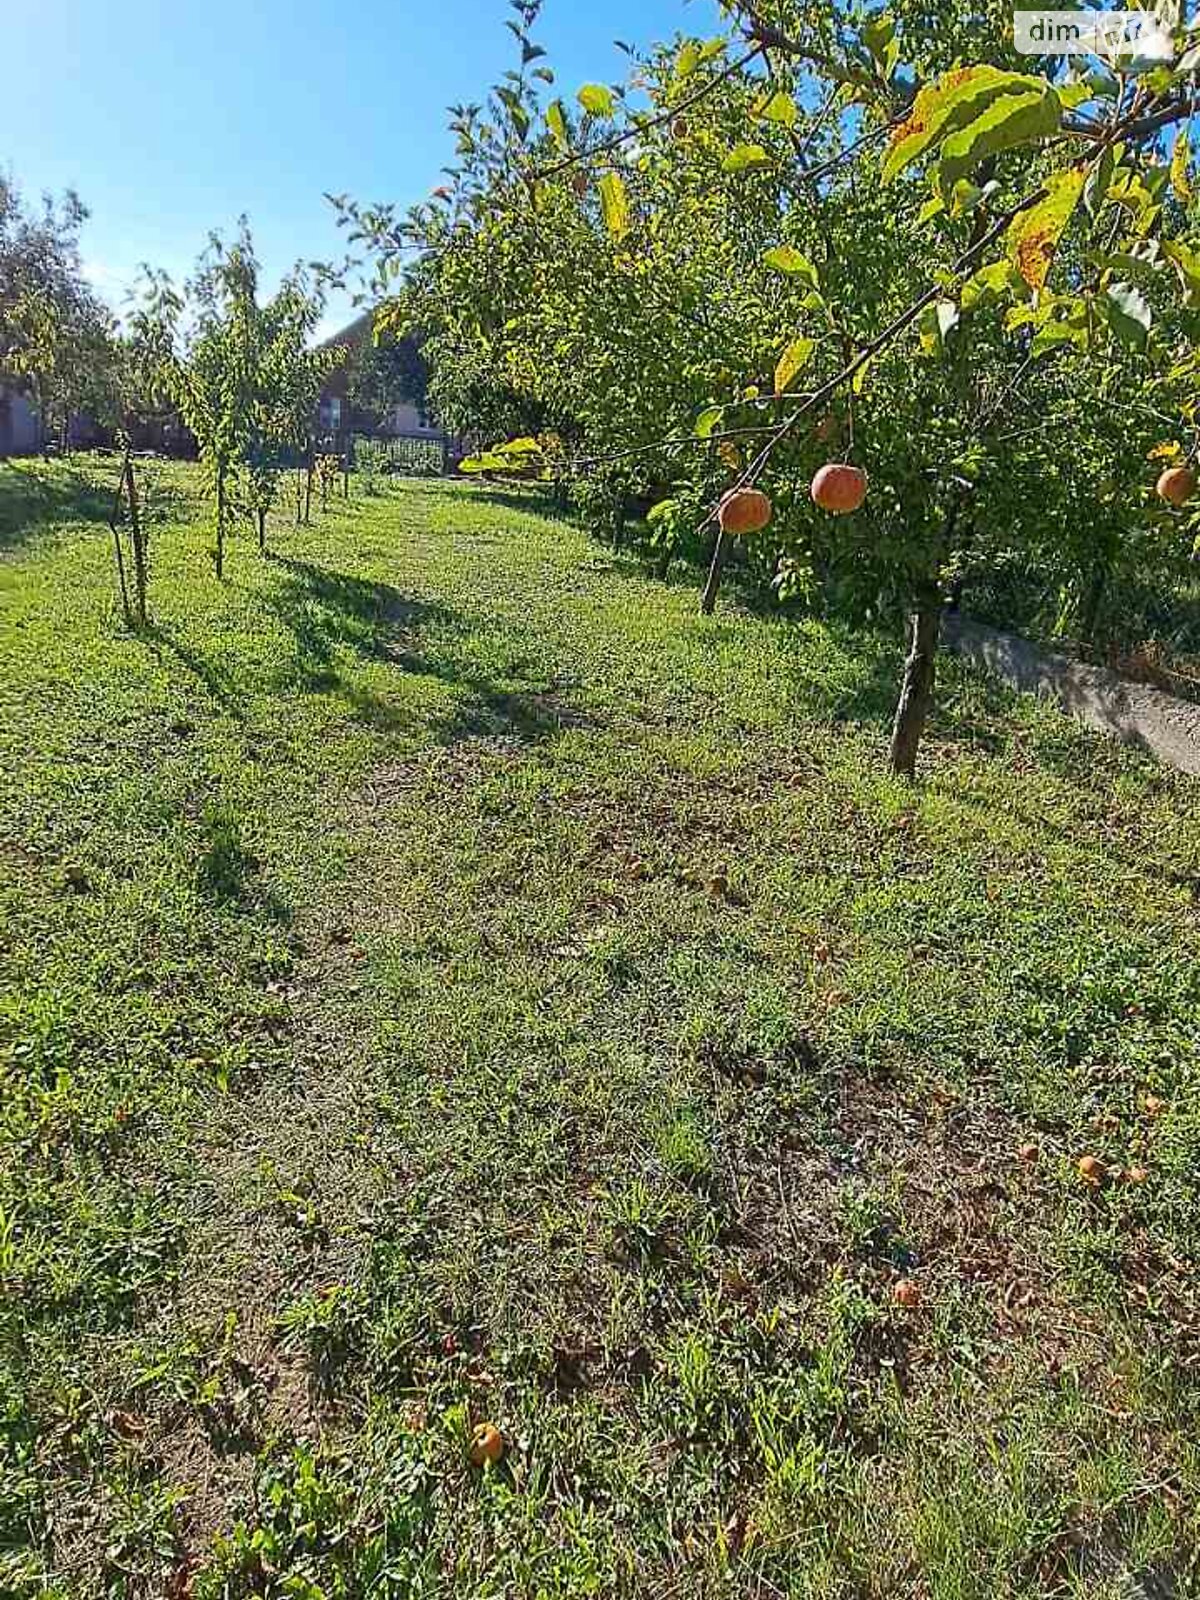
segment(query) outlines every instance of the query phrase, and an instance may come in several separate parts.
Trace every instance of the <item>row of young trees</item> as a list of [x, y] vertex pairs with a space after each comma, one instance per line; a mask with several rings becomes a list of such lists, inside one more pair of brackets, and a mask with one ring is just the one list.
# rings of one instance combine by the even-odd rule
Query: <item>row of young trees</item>
[[[721, 510], [731, 492], [766, 491], [775, 514], [746, 545], [746, 560], [781, 599], [831, 605], [860, 618], [907, 612], [911, 639], [890, 758], [895, 771], [911, 773], [930, 700], [939, 621], [946, 599], [992, 575], [1036, 568], [1055, 587], [1060, 626], [1085, 634], [1136, 565], [1166, 579], [1191, 559], [1195, 516], [1154, 497], [1159, 470], [1194, 458], [1200, 252], [1190, 133], [1197, 55], [1175, 17], [1165, 16], [1158, 59], [1018, 56], [1008, 3], [895, 0], [885, 9], [848, 0], [726, 0], [722, 33], [628, 52], [627, 77], [562, 95], [535, 35], [540, 0], [511, 0], [519, 60], [483, 104], [453, 108], [458, 162], [428, 201], [403, 214], [388, 206], [343, 207], [377, 261], [392, 326], [429, 329], [434, 403], [451, 427], [486, 428], [498, 444], [476, 466], [558, 477], [619, 524], [628, 502], [648, 504], [663, 571], [678, 545], [712, 540], [704, 608], [713, 608], [731, 543]], [[829, 464], [864, 470], [870, 487], [860, 509], [834, 517], [813, 504], [814, 476]]]
[[121, 323], [94, 293], [83, 274], [78, 233], [88, 213], [74, 194], [31, 210], [12, 184], [0, 182], [0, 381], [29, 393], [49, 434], [56, 430], [65, 444], [71, 416], [80, 413], [115, 436], [123, 451], [112, 521], [122, 602], [127, 620], [146, 623], [149, 516], [139, 486], [133, 444], [170, 418], [179, 418], [197, 441], [211, 506], [216, 573], [222, 576], [229, 530], [239, 514], [251, 518], [264, 551], [268, 515], [276, 503], [285, 467], [299, 463], [304, 488], [298, 493], [298, 516], [307, 517], [317, 463], [313, 438], [319, 394], [331, 369], [346, 354], [313, 344], [325, 302], [323, 277], [296, 267], [271, 298], [259, 300], [259, 266], [245, 221], [231, 245], [214, 235], [192, 279], [179, 289], [162, 273], [146, 268]]
[[[255, 524], [259, 552], [266, 553], [268, 515], [276, 504], [285, 469], [295, 463], [305, 487], [297, 493], [297, 520], [307, 519], [314, 470], [313, 426], [319, 394], [338, 353], [311, 343], [325, 303], [322, 290], [299, 267], [286, 277], [274, 297], [259, 303], [259, 267], [245, 220], [231, 245], [214, 234], [193, 278], [180, 292], [165, 274], [146, 269], [124, 331], [113, 338], [107, 372], [108, 392], [100, 414], [113, 417], [124, 452], [112, 525], [125, 618], [145, 624], [148, 524], [140, 505], [131, 442], [138, 427], [165, 410], [180, 417], [198, 445], [205, 488], [210, 502], [215, 574], [223, 578], [229, 532], [241, 516]], [[135, 594], [129, 598], [119, 522], [123, 519], [128, 536]]]
[[296, 467], [296, 521], [308, 522], [315, 488], [323, 506], [338, 475], [347, 489], [347, 460], [318, 448], [318, 401], [333, 368], [345, 369], [347, 404], [367, 425], [383, 423], [401, 400], [425, 404], [428, 373], [418, 342], [373, 336], [368, 316], [352, 327], [348, 343], [316, 345], [316, 333], [335, 274], [318, 264], [293, 269], [270, 298], [260, 299], [260, 269], [245, 219], [230, 244], [214, 233], [190, 280], [177, 287], [166, 274], [145, 267], [120, 321], [93, 291], [82, 267], [78, 235], [89, 213], [74, 194], [30, 208], [12, 183], [0, 181], [0, 392], [24, 392], [38, 409], [47, 442], [68, 445], [72, 418], [81, 416], [116, 440], [122, 452], [112, 522], [119, 587], [127, 623], [147, 622], [148, 542], [155, 501], [134, 447], [185, 427], [197, 445], [211, 510], [215, 572], [223, 575], [230, 531], [240, 518], [253, 523], [260, 551], [266, 550], [268, 517], [278, 503], [285, 470]]

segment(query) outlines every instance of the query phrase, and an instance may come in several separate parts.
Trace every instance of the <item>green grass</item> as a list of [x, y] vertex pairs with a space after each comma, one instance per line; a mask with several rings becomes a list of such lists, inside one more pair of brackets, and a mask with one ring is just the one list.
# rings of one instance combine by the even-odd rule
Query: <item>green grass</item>
[[[1197, 1238], [1200, 1233], [1200, 832], [1193, 786], [948, 663], [919, 787], [880, 775], [897, 658], [892, 643], [812, 622], [697, 613], [693, 574], [667, 586], [500, 494], [431, 482], [334, 508], [311, 529], [274, 528], [269, 562], [243, 538], [217, 584], [188, 474], [152, 549], [153, 628], [132, 638], [116, 618], [101, 465], [0, 467], [0, 1028], [0, 1592], [21, 1596], [779, 1596], [1184, 1595], [1200, 1580]], [[499, 1468], [471, 1469], [465, 1441], [488, 1418], [509, 1445]], [[1148, 1176], [1086, 1189], [1074, 1169], [1086, 1152]], [[901, 1277], [921, 1285], [915, 1309], [892, 1300]]]

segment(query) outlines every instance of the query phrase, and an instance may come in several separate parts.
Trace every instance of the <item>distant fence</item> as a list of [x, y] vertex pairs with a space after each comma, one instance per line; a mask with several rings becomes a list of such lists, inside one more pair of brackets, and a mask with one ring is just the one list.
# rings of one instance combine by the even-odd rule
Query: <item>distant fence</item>
[[369, 455], [376, 470], [391, 474], [417, 476], [440, 476], [446, 472], [448, 464], [448, 445], [441, 437], [432, 439], [413, 437], [371, 438], [355, 434], [352, 440], [353, 458], [356, 466], [364, 455]]

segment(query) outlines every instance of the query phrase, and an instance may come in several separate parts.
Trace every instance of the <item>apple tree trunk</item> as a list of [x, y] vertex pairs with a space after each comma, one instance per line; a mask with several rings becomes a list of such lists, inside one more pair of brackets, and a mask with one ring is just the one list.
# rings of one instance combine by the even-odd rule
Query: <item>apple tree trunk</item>
[[718, 533], [714, 547], [708, 577], [702, 595], [700, 608], [703, 615], [712, 615], [714, 608], [722, 574], [729, 550], [729, 538], [722, 528]]
[[894, 776], [915, 777], [918, 750], [932, 703], [941, 613], [940, 597], [933, 593], [926, 593], [909, 619], [909, 649], [905, 663], [900, 696], [893, 727], [889, 758], [889, 769]]

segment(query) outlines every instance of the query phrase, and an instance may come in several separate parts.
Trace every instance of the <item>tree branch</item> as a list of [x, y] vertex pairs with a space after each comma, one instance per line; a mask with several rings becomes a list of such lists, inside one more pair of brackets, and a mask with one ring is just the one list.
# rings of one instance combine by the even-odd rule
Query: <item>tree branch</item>
[[712, 94], [720, 85], [734, 76], [764, 53], [764, 47], [757, 43], [752, 50], [727, 65], [701, 85], [699, 89], [679, 102], [586, 150], [574, 152], [536, 171], [532, 176], [535, 181], [543, 179], [574, 166], [589, 163], [597, 157], [606, 155], [655, 128], [671, 121]]

